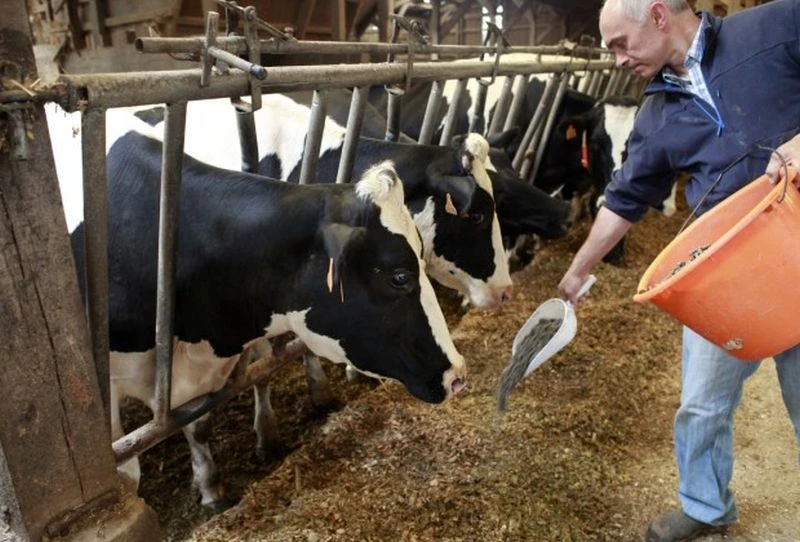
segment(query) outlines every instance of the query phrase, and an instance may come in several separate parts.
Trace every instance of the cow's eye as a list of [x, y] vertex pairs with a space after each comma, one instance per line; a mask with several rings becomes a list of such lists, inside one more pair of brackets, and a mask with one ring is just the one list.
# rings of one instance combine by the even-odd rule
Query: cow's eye
[[468, 219], [474, 224], [478, 225], [483, 223], [485, 219], [484, 215], [480, 213], [473, 213], [468, 216]]
[[396, 270], [392, 273], [391, 280], [391, 285], [396, 288], [402, 289], [407, 287], [411, 280], [410, 272], [400, 269], [402, 270]]

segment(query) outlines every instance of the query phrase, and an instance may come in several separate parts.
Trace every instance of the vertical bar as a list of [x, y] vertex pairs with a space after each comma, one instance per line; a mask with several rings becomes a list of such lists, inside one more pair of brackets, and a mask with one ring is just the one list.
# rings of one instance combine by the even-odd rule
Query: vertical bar
[[430, 144], [435, 130], [435, 124], [438, 118], [440, 103], [442, 97], [444, 85], [444, 81], [434, 81], [431, 88], [422, 124], [418, 141], [421, 144]]
[[[535, 161], [530, 176], [530, 183], [534, 185], [537, 172], [542, 160], [548, 139], [551, 132], [568, 84], [569, 78], [563, 75], [560, 83], [540, 139], [536, 151]], [[528, 178], [528, 175], [523, 175], [523, 178]]]
[[326, 114], [326, 105], [327, 91], [323, 90], [315, 90], [313, 94], [311, 106], [311, 114], [304, 148], [299, 181], [300, 184], [309, 184], [316, 175]]
[[525, 98], [528, 82], [528, 76], [521, 75], [517, 75], [515, 80], [514, 89], [514, 95], [507, 115], [504, 122], [502, 130], [504, 131], [508, 130], [517, 123], [515, 121], [518, 116], [523, 102]]
[[593, 76], [595, 72], [585, 71], [579, 83], [577, 90], [582, 93], [587, 94]]
[[501, 93], [495, 105], [494, 112], [489, 125], [485, 133], [491, 135], [500, 131], [500, 128], [507, 119], [510, 106], [511, 93], [515, 78], [510, 76], [505, 79]]
[[[435, 46], [440, 44], [441, 7], [441, 0], [431, 0], [432, 10], [430, 24], [431, 44]], [[435, 61], [439, 59], [438, 53], [432, 53], [430, 58]]]
[[515, 170], [521, 171], [524, 165], [527, 170], [526, 163], [529, 161], [528, 154], [536, 144], [535, 135], [540, 126], [554, 94], [555, 89], [557, 88], [560, 80], [559, 74], [553, 74], [547, 83], [536, 109], [533, 117], [529, 123], [518, 150], [512, 161], [512, 165]]
[[233, 106], [236, 112], [237, 127], [238, 127], [241, 156], [241, 169], [243, 172], [258, 173], [259, 153], [253, 111], [249, 104], [242, 102], [233, 102]]
[[85, 267], [88, 320], [93, 353], [103, 405], [107, 416], [110, 416], [109, 367], [109, 319], [108, 302], [109, 288], [108, 265], [108, 216], [105, 138], [105, 110], [90, 108], [82, 113], [82, 146], [84, 218], [84, 235], [86, 258]]
[[452, 96], [448, 111], [445, 117], [444, 125], [439, 145], [444, 146], [449, 145], [454, 131], [455, 117], [458, 105], [466, 88], [467, 83], [467, 79], [460, 79], [457, 83]]
[[343, 148], [339, 165], [336, 182], [341, 183], [348, 182], [352, 174], [355, 155], [360, 136], [363, 119], [367, 101], [367, 95], [369, 88], [365, 86], [353, 88]]
[[396, 142], [399, 138], [399, 127], [401, 111], [401, 106], [402, 94], [387, 87], [387, 123], [385, 136], [385, 140]]
[[618, 69], [612, 69], [610, 77], [604, 93], [603, 94], [603, 98], [607, 98], [613, 95], [615, 91], [619, 81], [621, 73]]
[[587, 90], [587, 94], [591, 96], [596, 96], [600, 84], [602, 80], [602, 73], [599, 69], [592, 72], [592, 77], [589, 85]]
[[482, 131], [480, 127], [484, 125], [486, 98], [488, 90], [488, 85], [483, 83], [480, 79], [477, 79], [477, 91], [473, 106], [468, 129], [469, 132], [475, 132]]
[[155, 341], [156, 369], [154, 388], [155, 402], [153, 411], [155, 421], [160, 424], [167, 423], [170, 407], [172, 353], [173, 355], [175, 253], [178, 223], [180, 191], [186, 115], [186, 102], [168, 103], [166, 110], [161, 179], [159, 218], [159, 232], [157, 281], [157, 297]]

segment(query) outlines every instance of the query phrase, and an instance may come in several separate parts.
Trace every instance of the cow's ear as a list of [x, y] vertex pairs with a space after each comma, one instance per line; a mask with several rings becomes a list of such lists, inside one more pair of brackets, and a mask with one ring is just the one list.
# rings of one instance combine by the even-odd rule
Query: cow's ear
[[519, 127], [514, 127], [507, 130], [486, 136], [487, 141], [492, 148], [507, 149], [518, 135], [520, 130]]
[[359, 227], [354, 227], [346, 224], [336, 223], [324, 225], [322, 232], [325, 248], [330, 262], [328, 274], [326, 281], [329, 291], [339, 287], [343, 269], [347, 259], [347, 255], [357, 246], [361, 243], [366, 234], [365, 228]]
[[443, 176], [432, 183], [432, 189], [436, 202], [444, 205], [446, 212], [460, 216], [465, 216], [469, 213], [473, 200], [477, 185], [477, 183], [473, 177], [469, 176]]

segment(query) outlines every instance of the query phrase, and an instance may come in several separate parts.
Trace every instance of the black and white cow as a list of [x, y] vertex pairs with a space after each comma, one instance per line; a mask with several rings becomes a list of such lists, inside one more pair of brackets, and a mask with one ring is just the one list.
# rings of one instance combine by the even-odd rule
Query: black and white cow
[[[557, 239], [566, 235], [571, 224], [570, 208], [563, 200], [554, 198], [540, 189], [522, 181], [519, 175], [512, 165], [510, 158], [503, 149], [510, 145], [515, 133], [506, 132], [485, 138], [490, 145], [487, 166], [487, 170], [492, 186], [498, 219], [504, 244], [508, 248], [510, 241], [521, 235], [534, 234], [544, 239]], [[327, 104], [327, 115], [338, 124], [337, 130], [343, 131], [348, 119], [351, 94], [348, 90], [328, 91]], [[362, 136], [373, 138], [382, 137], [386, 129], [386, 120], [374, 106], [368, 103], [365, 107], [365, 112], [362, 124]], [[305, 106], [309, 101], [309, 96], [302, 94], [288, 94], [292, 99]], [[400, 131], [398, 143], [414, 143], [413, 139]], [[464, 137], [456, 136], [454, 144], [458, 145]]]
[[[403, 186], [390, 162], [379, 163], [364, 172], [357, 184], [300, 186], [239, 172], [215, 168], [184, 155], [176, 252], [173, 374], [171, 403], [173, 407], [224, 385], [246, 347], [291, 331], [316, 354], [371, 375], [398, 380], [417, 398], [432, 403], [441, 403], [465, 387], [465, 363], [453, 343], [422, 260], [422, 242], [404, 202]], [[120, 437], [119, 400], [127, 395], [153, 405], [154, 339], [156, 299], [158, 208], [162, 146], [155, 131], [127, 113], [107, 112], [109, 213], [109, 302], [113, 436]], [[198, 434], [201, 423], [195, 422], [184, 429], [192, 450], [194, 477], [206, 506], [219, 502], [225, 497], [206, 443]], [[71, 235], [78, 270], [83, 270], [83, 223]]]
[[[493, 307], [510, 299], [512, 284], [502, 244], [491, 183], [486, 172], [488, 144], [480, 135], [469, 135], [458, 149], [434, 146], [406, 145], [365, 138], [361, 140], [354, 164], [353, 177], [359, 177], [376, 162], [391, 160], [404, 184], [407, 205], [422, 236], [427, 274], [442, 285], [460, 291], [473, 306], [485, 308]], [[291, 182], [297, 182], [310, 113], [310, 109], [283, 95], [264, 95], [261, 108], [254, 114], [259, 151], [258, 174]], [[206, 100], [188, 103], [185, 149], [187, 153], [210, 164], [230, 169], [241, 169], [241, 155], [234, 111], [228, 100]], [[345, 130], [327, 118], [321, 148], [317, 182], [329, 183], [335, 181]], [[209, 137], [209, 129], [213, 129], [214, 137]]]
[[[587, 111], [563, 117], [553, 132], [546, 151], [547, 161], [536, 180], [555, 190], [559, 179], [570, 179], [570, 184], [557, 187], [564, 192], [564, 197], [580, 203], [587, 196], [589, 210], [593, 217], [603, 202], [603, 192], [611, 180], [612, 172], [621, 166], [627, 155], [627, 143], [639, 105], [639, 101], [631, 97], [613, 96], [599, 101]], [[675, 197], [676, 184], [673, 184], [672, 194], [656, 209], [666, 216], [670, 216], [676, 212]], [[624, 239], [605, 256], [604, 261], [615, 263], [620, 261], [624, 254]]]

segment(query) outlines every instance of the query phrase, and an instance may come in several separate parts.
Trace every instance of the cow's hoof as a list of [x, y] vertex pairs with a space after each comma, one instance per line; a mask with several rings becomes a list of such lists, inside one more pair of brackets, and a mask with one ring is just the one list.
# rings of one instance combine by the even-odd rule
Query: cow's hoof
[[274, 460], [285, 456], [287, 451], [284, 445], [278, 441], [270, 442], [262, 446], [257, 446], [251, 456], [251, 461], [256, 464], [262, 465]]
[[[329, 414], [329, 413], [341, 410], [344, 406], [345, 403], [332, 397], [330, 399], [324, 402], [320, 402], [312, 401], [313, 406], [316, 414], [322, 416]], [[364, 377], [368, 379], [370, 377]]]
[[204, 509], [210, 513], [215, 515], [221, 513], [237, 504], [240, 500], [240, 496], [227, 495], [222, 498], [203, 505]]

